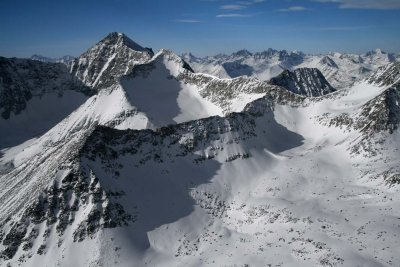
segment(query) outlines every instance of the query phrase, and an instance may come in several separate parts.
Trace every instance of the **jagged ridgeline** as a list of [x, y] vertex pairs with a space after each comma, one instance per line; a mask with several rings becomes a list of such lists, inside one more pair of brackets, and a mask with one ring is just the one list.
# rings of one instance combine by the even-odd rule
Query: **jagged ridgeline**
[[351, 86], [372, 74], [377, 68], [399, 60], [394, 54], [384, 52], [379, 49], [358, 55], [354, 54], [337, 53], [333, 53], [317, 55], [310, 55], [297, 51], [290, 52], [283, 50], [268, 49], [262, 52], [252, 53], [246, 50], [241, 50], [230, 55], [221, 54], [214, 56], [209, 56], [201, 58], [189, 53], [181, 55], [193, 68], [197, 72], [207, 73], [222, 78], [233, 78], [244, 75], [257, 78], [263, 81], [267, 81], [277, 76], [286, 70], [292, 71], [299, 68], [318, 68], [333, 87], [337, 89], [344, 89]]
[[28, 101], [35, 97], [41, 97], [48, 93], [55, 93], [62, 95], [65, 91], [70, 90], [76, 91], [88, 95], [92, 94], [91, 89], [85, 86], [81, 82], [70, 75], [66, 65], [59, 63], [45, 63], [38, 61], [29, 60], [25, 59], [9, 58], [0, 57], [0, 105], [1, 115], [4, 119], [8, 119], [12, 114], [19, 115], [26, 107]]
[[66, 65], [59, 63], [47, 63], [34, 60], [0, 57], [0, 149], [16, 146], [35, 137], [43, 135], [54, 126], [85, 102], [89, 97], [93, 95], [96, 91], [85, 85], [82, 81], [71, 75]]
[[[400, 182], [399, 145], [399, 95], [400, 63], [390, 63], [374, 71], [375, 67], [388, 59], [388, 54], [378, 51], [360, 56], [334, 54], [312, 57], [299, 52], [268, 50], [262, 53], [254, 53], [244, 50], [231, 55], [202, 59], [189, 55], [183, 59], [165, 48], [155, 53], [119, 33], [111, 33], [79, 57], [61, 64], [37, 57], [33, 60], [7, 59], [0, 60], [1, 93], [9, 98], [1, 108], [8, 107], [9, 117], [0, 119], [0, 265], [21, 266], [83, 266], [307, 266], [394, 266], [400, 259], [396, 249], [399, 245], [397, 209], [400, 198], [397, 190]], [[198, 67], [206, 61], [215, 67], [216, 72], [223, 70], [238, 77], [226, 79], [199, 72]], [[263, 77], [280, 75], [268, 83], [251, 74], [263, 63], [268, 69]], [[342, 86], [334, 89], [343, 72], [343, 64], [357, 67], [344, 76]], [[352, 79], [361, 67], [372, 67]]]

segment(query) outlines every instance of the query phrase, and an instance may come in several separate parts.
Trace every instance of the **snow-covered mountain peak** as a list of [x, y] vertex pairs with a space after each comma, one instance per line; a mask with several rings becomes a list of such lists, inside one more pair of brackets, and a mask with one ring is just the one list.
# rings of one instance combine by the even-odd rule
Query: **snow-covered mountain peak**
[[153, 55], [153, 51], [150, 49], [144, 48], [133, 41], [123, 34], [121, 33], [111, 33], [83, 54], [73, 62], [70, 69], [72, 74], [82, 81], [87, 85], [98, 89], [106, 87], [114, 83], [121, 76], [128, 73], [131, 68], [136, 64], [141, 64], [150, 60]]
[[377, 64], [382, 63], [386, 64], [397, 61], [396, 60], [396, 58], [394, 54], [385, 52], [378, 48], [378, 49], [373, 50], [368, 52], [363, 55], [365, 62], [369, 63], [370, 64]]
[[188, 62], [193, 62], [193, 61], [195, 62], [199, 60], [199, 58], [194, 55], [193, 54], [189, 52], [190, 53], [183, 53], [181, 56], [181, 58]]
[[186, 61], [170, 50], [166, 49], [161, 49], [158, 53], [154, 55], [152, 61], [163, 61], [165, 65], [169, 68], [172, 74], [176, 76], [185, 71], [194, 72], [193, 70]]
[[128, 47], [133, 50], [138, 51], [147, 52], [150, 50], [147, 48], [145, 48], [135, 42], [124, 34], [119, 32], [113, 32], [108, 34], [105, 38], [100, 41], [99, 43], [103, 43], [106, 45], [117, 46], [121, 46], [123, 45]]
[[233, 55], [230, 56], [235, 57], [248, 57], [254, 55], [251, 52], [245, 49], [242, 49], [238, 51], [231, 54]]
[[270, 58], [280, 54], [287, 54], [287, 51], [285, 50], [279, 51], [275, 49], [271, 48], [269, 48], [263, 51], [254, 53], [254, 56], [258, 58]]
[[269, 84], [280, 86], [294, 93], [310, 97], [316, 97], [325, 95], [336, 91], [329, 83], [325, 78], [321, 72], [316, 68], [300, 68], [293, 71], [286, 70], [276, 77], [271, 79], [269, 82]]
[[376, 49], [369, 51], [364, 54], [367, 56], [378, 55], [387, 54], [387, 53], [383, 51], [379, 48], [376, 48]]
[[267, 48], [269, 49], [259, 52], [257, 52], [254, 54], [255, 58], [265, 59], [273, 56], [277, 54], [279, 52], [276, 50], [271, 48]]
[[328, 56], [325, 56], [318, 62], [322, 65], [328, 66], [329, 67], [338, 69], [338, 66], [332, 58]]

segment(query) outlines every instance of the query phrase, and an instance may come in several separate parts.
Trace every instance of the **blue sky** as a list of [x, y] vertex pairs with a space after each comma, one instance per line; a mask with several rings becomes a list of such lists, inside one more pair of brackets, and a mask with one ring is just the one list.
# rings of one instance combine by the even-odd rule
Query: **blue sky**
[[0, 56], [28, 57], [35, 53], [53, 57], [69, 54], [76, 57], [110, 32], [114, 31], [123, 32], [140, 44], [154, 49], [167, 48], [179, 53], [190, 52], [200, 56], [232, 52], [244, 48], [253, 51], [261, 51], [270, 47], [276, 49], [299, 50], [309, 53], [322, 53], [333, 51], [359, 53], [378, 48], [391, 52], [400, 52], [400, 0], [234, 0], [79, 0], [0, 0]]

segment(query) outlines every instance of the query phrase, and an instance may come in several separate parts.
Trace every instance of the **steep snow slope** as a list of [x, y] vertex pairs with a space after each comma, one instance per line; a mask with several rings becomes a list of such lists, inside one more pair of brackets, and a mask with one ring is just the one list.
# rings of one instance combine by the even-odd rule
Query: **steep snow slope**
[[186, 73], [177, 77], [185, 83], [196, 87], [202, 97], [210, 101], [216, 105], [222, 108], [225, 115], [231, 112], [241, 112], [247, 104], [256, 99], [263, 97], [265, 93], [275, 88], [275, 86], [269, 85], [254, 78], [240, 77], [232, 79], [220, 79], [213, 76], [197, 73]]
[[126, 90], [127, 96], [131, 102], [135, 104], [139, 110], [145, 112], [154, 125], [160, 126], [192, 120], [207, 117], [214, 115], [222, 115], [222, 109], [200, 96], [198, 89], [195, 84], [190, 85], [178, 80], [179, 75], [189, 75], [192, 71], [188, 65], [177, 56], [168, 50], [161, 50], [149, 63], [135, 66], [129, 75], [124, 76], [121, 80], [122, 87]]
[[88, 97], [92, 93], [91, 89], [85, 86], [79, 81], [73, 78], [69, 73], [66, 66], [60, 63], [46, 63], [24, 59], [9, 58], [0, 58], [0, 110], [1, 114], [0, 121], [0, 149], [12, 146], [17, 145], [29, 139], [42, 135], [81, 105]]
[[285, 70], [293, 70], [299, 68], [318, 68], [334, 88], [339, 89], [348, 88], [358, 81], [362, 80], [379, 67], [386, 65], [397, 60], [394, 54], [386, 53], [378, 49], [361, 55], [335, 53], [331, 53], [324, 55], [307, 55], [301, 52], [288, 52], [284, 50], [280, 51], [271, 49], [261, 52], [253, 53], [243, 50], [237, 52], [230, 55], [219, 55], [211, 57], [198, 58], [191, 54], [185, 54], [181, 56], [193, 67], [196, 72], [207, 73], [222, 78], [239, 77], [237, 76], [245, 75], [257, 78], [263, 81], [267, 81], [278, 75]]
[[159, 126], [217, 115], [227, 114], [231, 112], [240, 112], [249, 102], [262, 97], [269, 91], [274, 90], [276, 86], [269, 85], [254, 78], [240, 77], [233, 79], [220, 79], [213, 76], [200, 73], [194, 73], [188, 64], [179, 57], [170, 51], [166, 50], [162, 50], [154, 56], [152, 60], [146, 63], [134, 66], [129, 74], [122, 77], [120, 80], [121, 86], [125, 89], [130, 100], [137, 105], [138, 109], [146, 113], [149, 117], [161, 121], [153, 123]]
[[318, 69], [301, 68], [293, 71], [293, 72], [286, 70], [276, 77], [271, 79], [268, 83], [274, 85], [281, 86], [294, 93], [306, 96], [313, 97], [325, 95], [336, 91], [329, 83]]
[[[30, 177], [23, 180], [0, 178], [0, 213], [2, 262], [30, 266], [45, 263], [49, 265], [106, 266], [112, 265], [127, 266], [205, 266], [395, 266], [400, 259], [396, 249], [399, 245], [399, 202], [398, 172], [399, 128], [368, 128], [372, 124], [381, 124], [383, 116], [374, 116], [367, 123], [365, 109], [374, 106], [382, 115], [387, 114], [399, 105], [380, 105], [383, 94], [392, 90], [386, 99], [397, 100], [400, 68], [395, 63], [379, 70], [371, 79], [360, 82], [349, 90], [336, 92], [317, 98], [308, 98], [291, 93], [278, 87], [272, 87], [264, 97], [247, 105], [244, 112], [228, 114], [225, 118], [211, 117], [153, 130], [117, 130], [106, 127], [93, 127], [89, 137], [77, 145], [54, 147], [54, 151], [64, 149], [63, 157], [31, 158], [20, 163], [30, 167]], [[90, 125], [81, 122], [68, 131], [68, 140], [83, 133], [77, 129]], [[359, 146], [358, 142], [364, 138], [367, 130], [371, 147]], [[75, 112], [62, 125], [72, 124]], [[23, 167], [15, 170], [14, 174], [26, 171]], [[62, 127], [51, 131], [66, 132]], [[33, 174], [44, 169], [40, 175]]]
[[[103, 90], [90, 98], [80, 107], [70, 115], [36, 140], [27, 144], [19, 149], [15, 148], [5, 151], [0, 161], [2, 166], [9, 166], [3, 172], [1, 179], [2, 187], [1, 198], [8, 196], [17, 199], [14, 208], [23, 203], [24, 198], [20, 199], [17, 193], [22, 185], [23, 187], [25, 183], [40, 183], [44, 178], [50, 179], [47, 173], [51, 173], [52, 170], [57, 168], [62, 164], [66, 164], [68, 158], [74, 155], [80, 145], [98, 124], [125, 129], [130, 127], [140, 129], [148, 127], [148, 121], [146, 117], [135, 109], [125, 97], [125, 93], [118, 85], [107, 90]], [[38, 169], [37, 165], [41, 162], [47, 162], [44, 166]], [[26, 194], [26, 190], [21, 193]]]

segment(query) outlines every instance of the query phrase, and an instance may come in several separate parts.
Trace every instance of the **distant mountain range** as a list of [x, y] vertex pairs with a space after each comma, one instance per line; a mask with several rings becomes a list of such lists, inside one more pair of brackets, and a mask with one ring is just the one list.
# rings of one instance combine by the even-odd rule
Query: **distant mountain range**
[[345, 266], [395, 266], [400, 261], [399, 248], [400, 159], [400, 64], [392, 55], [378, 51], [360, 55], [335, 54], [312, 56], [301, 53], [272, 50], [254, 54], [245, 50], [229, 55], [201, 58], [187, 54], [181, 57], [166, 48], [156, 52], [138, 44], [121, 33], [111, 33], [76, 58], [64, 62], [0, 57], [0, 266]]
[[29, 58], [32, 60], [41, 61], [41, 62], [56, 63], [61, 63], [68, 64], [74, 60], [75, 58], [75, 57], [67, 55], [59, 58], [53, 58], [45, 57], [40, 55], [36, 55], [36, 54]]
[[280, 50], [269, 49], [262, 52], [252, 53], [246, 50], [241, 50], [230, 55], [219, 54], [215, 56], [197, 57], [189, 53], [183, 54], [182, 58], [190, 64], [196, 72], [207, 73], [222, 78], [232, 78], [244, 75], [257, 78], [263, 81], [267, 81], [278, 75], [285, 70], [293, 70], [299, 68], [318, 68], [334, 88], [341, 89], [351, 86], [356, 82], [366, 77], [378, 68], [392, 62], [399, 61], [399, 55], [384, 52], [378, 49], [360, 55], [340, 53], [333, 53], [318, 55], [308, 55], [298, 51], [290, 52], [284, 50]]

